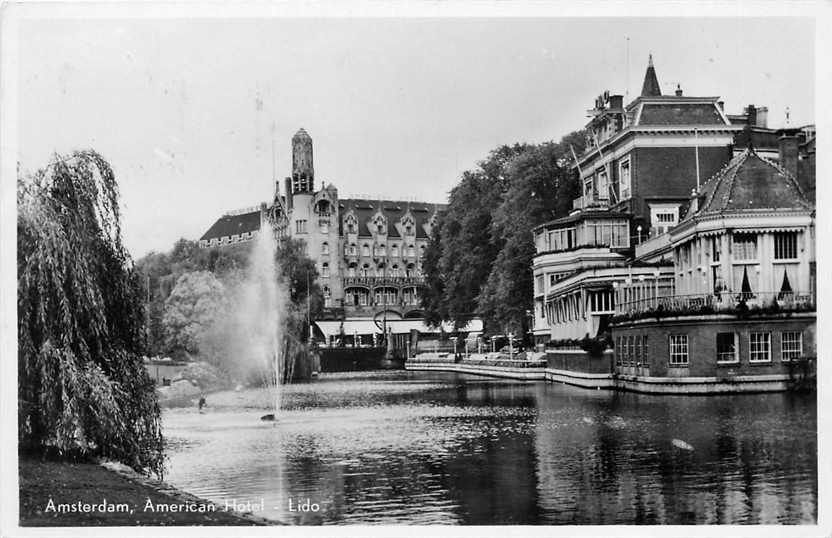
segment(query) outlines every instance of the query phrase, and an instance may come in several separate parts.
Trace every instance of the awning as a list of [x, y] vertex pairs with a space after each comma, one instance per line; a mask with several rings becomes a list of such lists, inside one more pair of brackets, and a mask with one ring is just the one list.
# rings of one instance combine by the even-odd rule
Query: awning
[[[343, 325], [343, 333], [348, 336], [354, 335], [383, 334], [373, 320], [345, 320], [343, 321], [319, 321], [315, 323], [325, 337], [340, 335]], [[438, 328], [428, 327], [423, 320], [387, 320], [388, 330], [394, 334], [409, 334], [413, 329], [423, 334], [436, 334], [440, 332]], [[459, 332], [482, 332], [482, 321], [478, 319], [473, 319]], [[453, 332], [453, 323], [445, 321], [442, 325], [442, 330], [447, 333]]]

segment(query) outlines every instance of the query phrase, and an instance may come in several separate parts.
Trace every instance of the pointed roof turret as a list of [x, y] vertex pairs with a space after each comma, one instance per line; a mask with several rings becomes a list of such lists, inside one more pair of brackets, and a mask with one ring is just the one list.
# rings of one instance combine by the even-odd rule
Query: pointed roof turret
[[662, 95], [653, 63], [652, 54], [649, 54], [648, 65], [646, 72], [641, 93], [641, 97], [654, 97]]

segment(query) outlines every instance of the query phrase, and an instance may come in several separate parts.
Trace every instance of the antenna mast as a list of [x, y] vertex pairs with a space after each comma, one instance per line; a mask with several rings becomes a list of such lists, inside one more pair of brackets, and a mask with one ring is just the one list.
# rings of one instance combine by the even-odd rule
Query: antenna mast
[[629, 93], [629, 74], [630, 70], [629, 59], [629, 43], [630, 39], [627, 35], [625, 38], [626, 42], [625, 48], [626, 52], [626, 62], [625, 85], [625, 107], [628, 101]]

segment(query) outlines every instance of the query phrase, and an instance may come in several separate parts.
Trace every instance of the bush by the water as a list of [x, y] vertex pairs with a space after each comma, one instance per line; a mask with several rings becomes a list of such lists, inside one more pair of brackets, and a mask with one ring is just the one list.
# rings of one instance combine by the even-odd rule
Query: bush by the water
[[100, 456], [123, 462], [139, 472], [163, 472], [163, 446], [159, 408], [153, 383], [142, 363], [144, 335], [143, 288], [121, 239], [118, 187], [110, 165], [93, 150], [56, 158], [48, 167], [27, 178], [18, 178], [17, 195], [18, 219], [18, 356], [19, 440], [22, 450], [77, 456]]

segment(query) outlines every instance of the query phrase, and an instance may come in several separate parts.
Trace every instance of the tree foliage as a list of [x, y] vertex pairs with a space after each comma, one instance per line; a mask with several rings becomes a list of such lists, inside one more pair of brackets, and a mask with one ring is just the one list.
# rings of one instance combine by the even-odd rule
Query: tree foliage
[[165, 333], [165, 347], [172, 356], [179, 359], [197, 355], [199, 351], [199, 342], [203, 337], [227, 311], [228, 299], [224, 285], [209, 271], [195, 271], [181, 275], [170, 295], [165, 301], [164, 313], [162, 323]]
[[19, 438], [22, 449], [78, 456], [96, 455], [118, 460], [140, 471], [161, 474], [163, 466], [163, 446], [159, 410], [153, 383], [142, 364], [144, 308], [143, 288], [121, 239], [118, 186], [109, 164], [95, 151], [83, 151], [64, 158], [56, 156], [54, 162], [28, 179], [18, 178], [18, 342]]
[[436, 324], [443, 320], [451, 320], [460, 328], [475, 314], [483, 319], [487, 332], [494, 334], [508, 330], [522, 335], [527, 331], [527, 311], [531, 309], [532, 293], [531, 263], [534, 253], [532, 230], [536, 225], [566, 214], [571, 208], [572, 199], [580, 194], [577, 179], [570, 171], [571, 159], [570, 143], [579, 154], [583, 150], [584, 138], [580, 131], [565, 136], [559, 143], [549, 142], [537, 145], [519, 144], [497, 148], [473, 170], [464, 172], [460, 181], [451, 191], [447, 210], [440, 216], [426, 251], [423, 265], [427, 288], [423, 296], [423, 304], [429, 322]]

